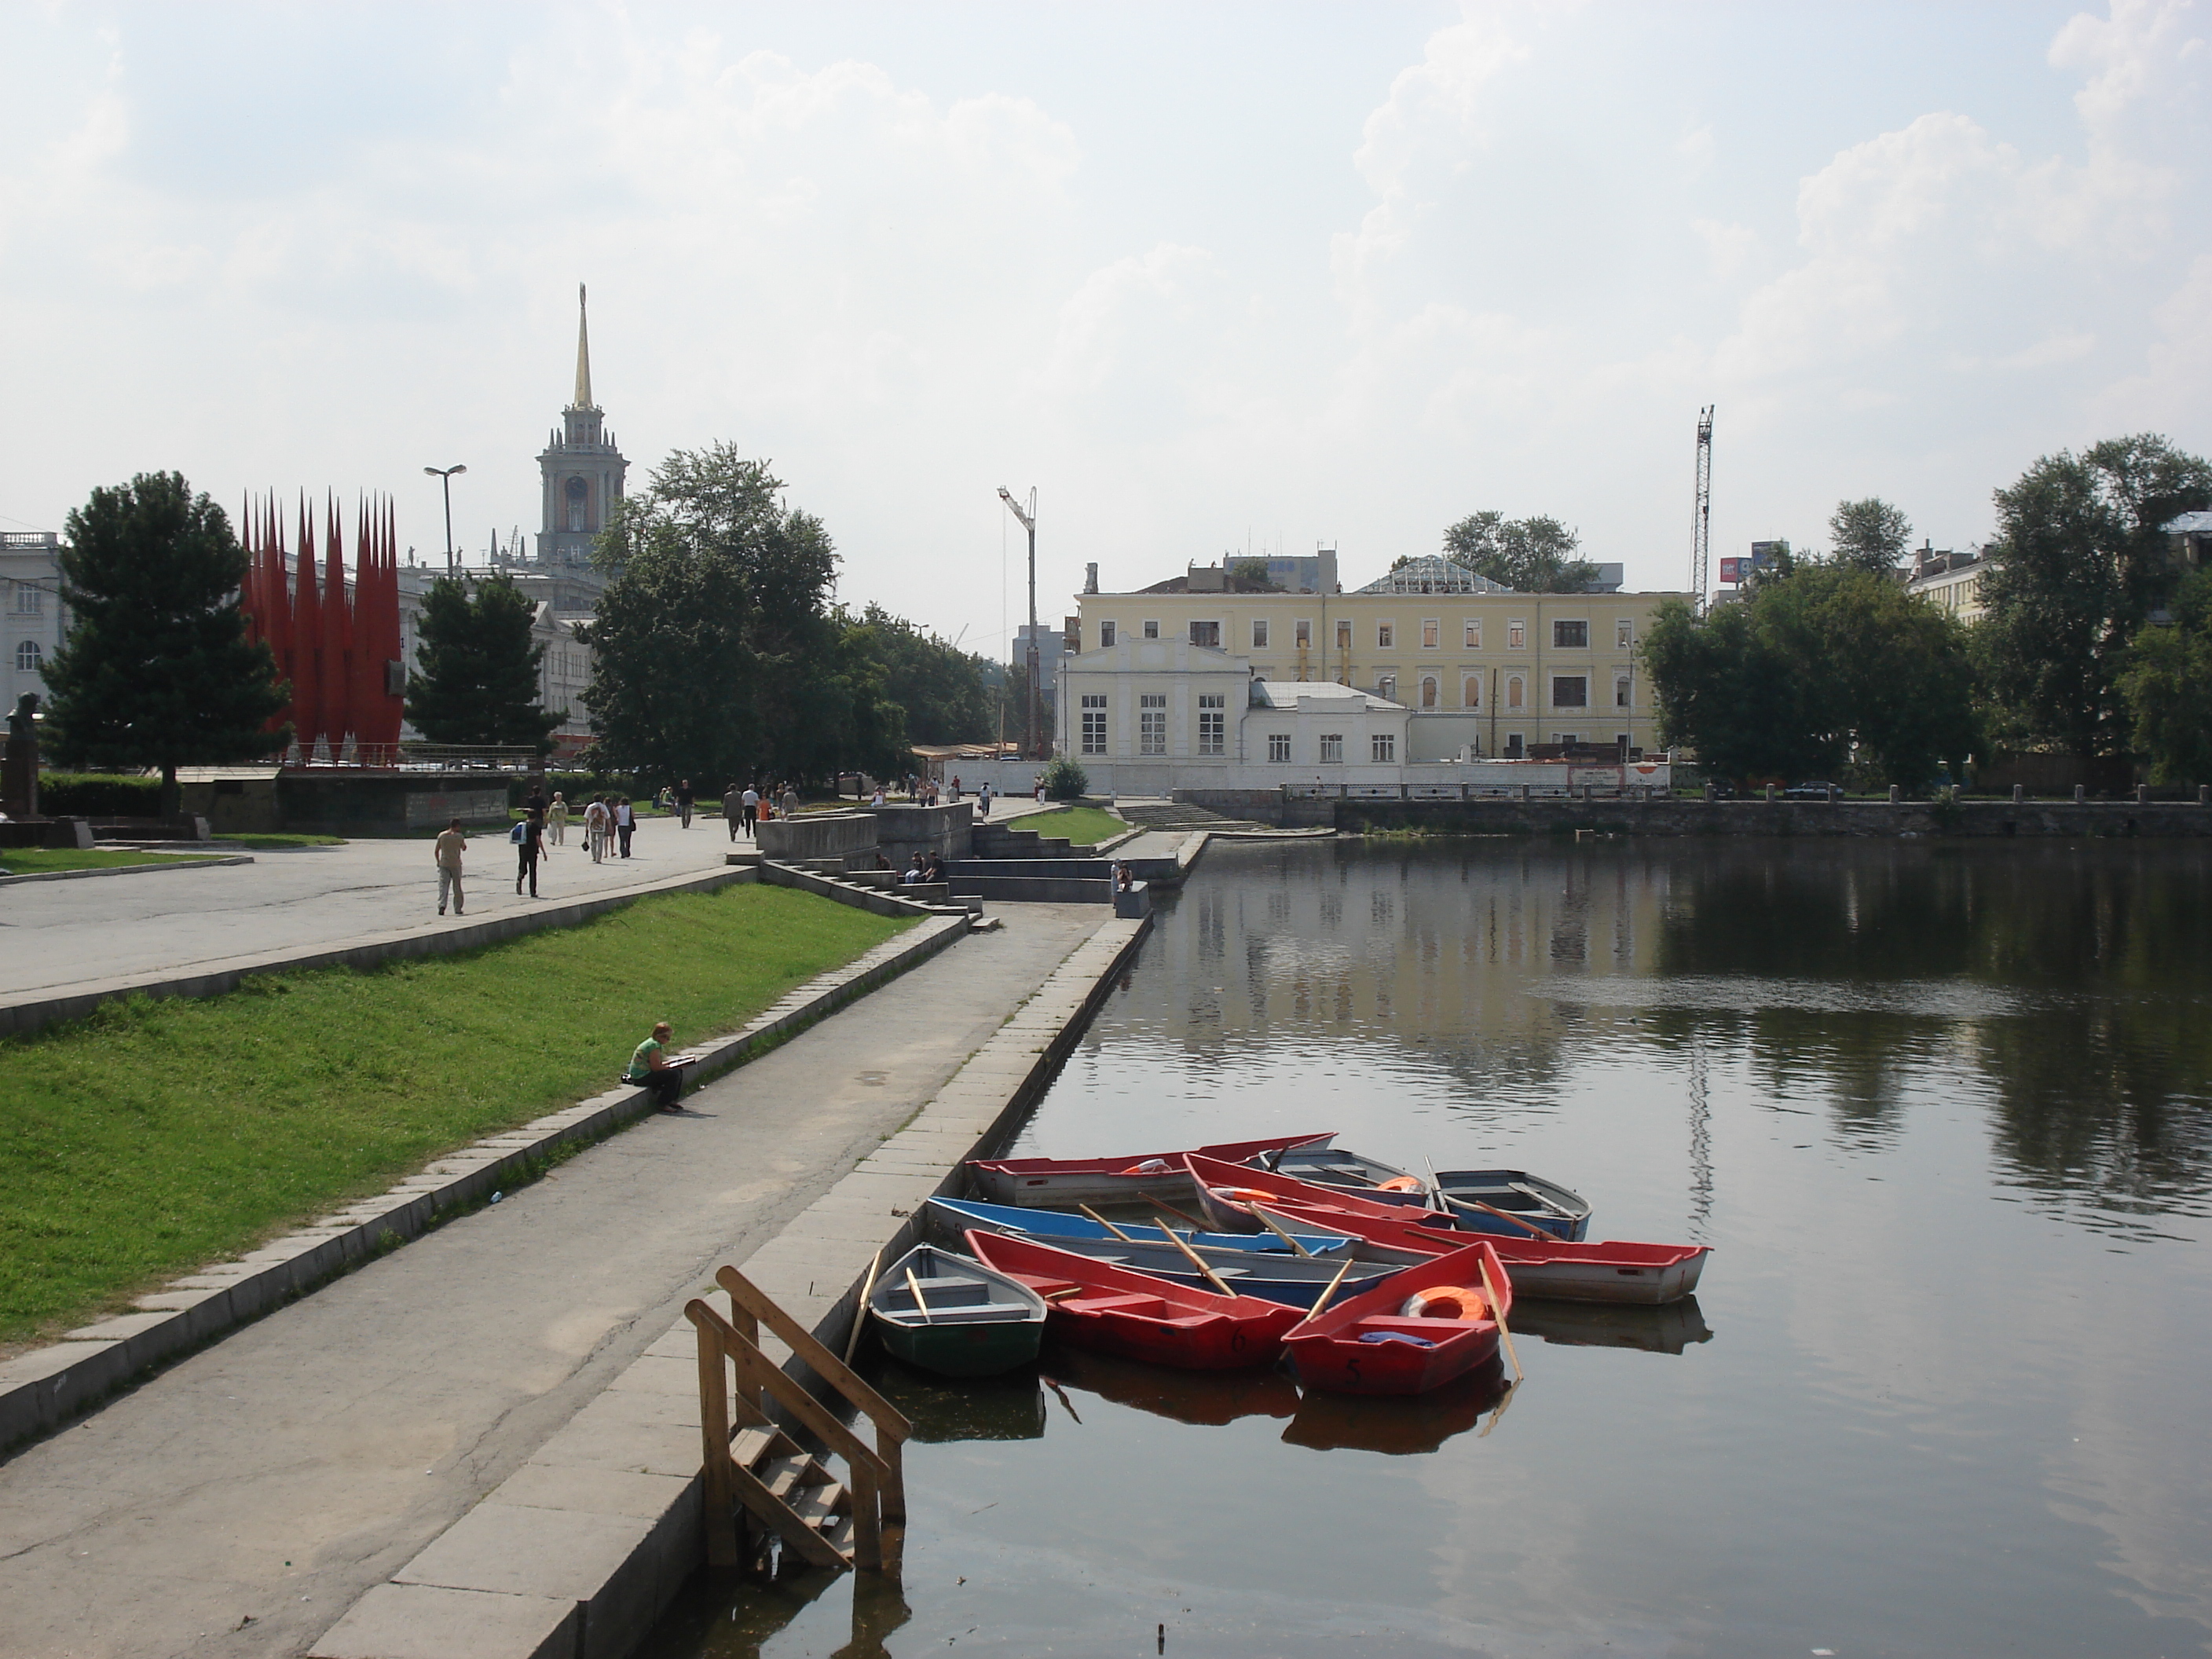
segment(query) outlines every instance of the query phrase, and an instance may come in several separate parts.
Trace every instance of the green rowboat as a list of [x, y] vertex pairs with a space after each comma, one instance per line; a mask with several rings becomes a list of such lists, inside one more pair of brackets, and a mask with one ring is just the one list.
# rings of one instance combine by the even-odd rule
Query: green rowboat
[[883, 1271], [870, 1297], [869, 1315], [885, 1350], [909, 1364], [949, 1376], [994, 1376], [1036, 1360], [1046, 1323], [1047, 1305], [1038, 1294], [1014, 1279], [968, 1258], [924, 1243]]

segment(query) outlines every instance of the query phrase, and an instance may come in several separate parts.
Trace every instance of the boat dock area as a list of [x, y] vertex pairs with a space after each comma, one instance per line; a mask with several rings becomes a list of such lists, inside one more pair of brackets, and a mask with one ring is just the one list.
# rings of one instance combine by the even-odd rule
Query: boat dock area
[[911, 1238], [917, 1211], [1041, 1089], [1146, 929], [1089, 906], [1036, 905], [1008, 911], [1002, 931], [973, 935], [662, 1114], [197, 1353], [0, 1466], [0, 1619], [11, 1653], [325, 1655], [361, 1659], [622, 1654], [635, 1644], [700, 1559], [698, 1396], [694, 1336], [680, 1309], [734, 1263], [833, 1346], [843, 1343], [861, 1279], [878, 1249]]

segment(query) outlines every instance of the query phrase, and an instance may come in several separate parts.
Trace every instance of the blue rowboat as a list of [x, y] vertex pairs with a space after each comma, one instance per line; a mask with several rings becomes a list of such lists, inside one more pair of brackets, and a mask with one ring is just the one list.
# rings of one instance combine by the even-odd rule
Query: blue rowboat
[[1349, 1295], [1403, 1269], [1392, 1264], [1331, 1259], [1310, 1260], [1283, 1253], [1200, 1249], [1195, 1254], [1213, 1275], [1211, 1279], [1171, 1243], [1062, 1237], [1032, 1243], [1181, 1286], [1220, 1294], [1224, 1286], [1229, 1294], [1310, 1310], [1329, 1284], [1343, 1274], [1338, 1294]]
[[[1443, 1170], [1436, 1176], [1437, 1192], [1460, 1229], [1474, 1232], [1508, 1236], [1530, 1237], [1532, 1226], [1570, 1243], [1585, 1240], [1592, 1209], [1587, 1200], [1559, 1184], [1519, 1170]], [[1504, 1219], [1497, 1212], [1501, 1211], [1517, 1219]]]
[[[1053, 1243], [1071, 1239], [1109, 1240], [1115, 1237], [1110, 1227], [1086, 1217], [1059, 1212], [938, 1197], [928, 1200], [931, 1210], [956, 1239], [969, 1227]], [[1283, 1238], [1272, 1231], [1227, 1233], [1184, 1231], [1176, 1234], [1200, 1249], [1291, 1256], [1297, 1255]], [[1342, 1255], [1352, 1242], [1340, 1234], [1291, 1234], [1310, 1255]], [[1133, 1241], [1166, 1245], [1168, 1237], [1158, 1225], [1117, 1220], [1115, 1224]]]

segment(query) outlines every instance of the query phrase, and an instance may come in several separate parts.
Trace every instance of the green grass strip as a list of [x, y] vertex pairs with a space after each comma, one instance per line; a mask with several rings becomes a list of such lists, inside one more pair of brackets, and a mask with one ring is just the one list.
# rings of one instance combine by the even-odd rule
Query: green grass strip
[[174, 855], [122, 849], [0, 848], [0, 874], [25, 875], [88, 869], [169, 865], [204, 861], [207, 858], [221, 854]]
[[1009, 827], [1022, 830], [1033, 830], [1045, 838], [1066, 838], [1077, 847], [1091, 846], [1127, 832], [1132, 826], [1109, 812], [1092, 807], [1073, 807], [1030, 814], [1009, 821]]
[[284, 1229], [384, 1189], [441, 1154], [609, 1089], [656, 1018], [672, 1022], [679, 1047], [739, 1026], [796, 985], [846, 963], [912, 925], [787, 889], [749, 885], [647, 898], [571, 928], [548, 929], [462, 955], [268, 976], [219, 998], [112, 1002], [86, 1019], [0, 1043], [0, 1344], [16, 1342], [79, 1325], [162, 1279], [246, 1250]]

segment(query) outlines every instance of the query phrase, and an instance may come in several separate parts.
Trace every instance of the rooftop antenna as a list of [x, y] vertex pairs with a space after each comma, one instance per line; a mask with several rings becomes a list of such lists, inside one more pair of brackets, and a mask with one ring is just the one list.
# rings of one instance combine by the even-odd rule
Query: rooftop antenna
[[1711, 470], [1714, 405], [1701, 408], [1697, 433], [1695, 473], [1695, 501], [1691, 577], [1694, 613], [1702, 617], [1706, 610], [1710, 567]]

